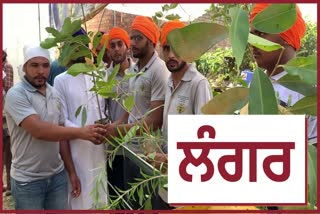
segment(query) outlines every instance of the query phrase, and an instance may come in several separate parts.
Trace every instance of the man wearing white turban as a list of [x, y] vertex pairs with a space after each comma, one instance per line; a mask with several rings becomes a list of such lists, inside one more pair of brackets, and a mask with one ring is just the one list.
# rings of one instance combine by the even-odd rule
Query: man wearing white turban
[[[12, 138], [11, 146], [12, 156], [12, 164], [10, 172], [11, 178], [11, 187], [16, 209], [26, 209], [39, 210], [48, 209], [52, 210], [67, 209], [67, 174], [64, 168], [64, 164], [59, 153], [59, 141], [79, 138], [91, 141], [98, 144], [103, 140], [103, 129], [98, 125], [93, 125], [80, 128], [63, 127], [64, 119], [61, 109], [61, 102], [55, 89], [46, 83], [49, 74], [50, 66], [49, 52], [39, 46], [28, 46], [24, 52], [24, 61], [22, 67], [25, 74], [21, 82], [12, 87], [8, 92], [6, 96], [5, 108], [8, 127], [10, 135]], [[72, 167], [66, 165], [67, 171], [72, 170]], [[74, 187], [80, 191], [76, 184]]]

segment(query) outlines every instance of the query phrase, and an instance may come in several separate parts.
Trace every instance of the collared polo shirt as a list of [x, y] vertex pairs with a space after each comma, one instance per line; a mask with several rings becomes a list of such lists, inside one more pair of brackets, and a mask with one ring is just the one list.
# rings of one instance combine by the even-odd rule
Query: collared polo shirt
[[24, 129], [20, 125], [23, 120], [29, 116], [34, 115], [38, 115], [41, 120], [57, 125], [64, 123], [64, 118], [61, 112], [61, 104], [60, 99], [56, 91], [48, 84], [46, 84], [46, 96], [38, 92], [24, 77], [21, 82], [17, 84], [8, 91], [6, 98], [5, 109], [7, 113], [6, 117], [11, 138], [12, 164], [10, 175], [15, 179], [22, 182], [29, 182], [47, 178], [60, 172], [64, 169], [64, 165], [59, 153], [59, 143], [36, 139]]
[[189, 64], [189, 67], [182, 78], [179, 84], [174, 89], [172, 76], [170, 76], [168, 80], [165, 101], [163, 119], [163, 136], [167, 139], [168, 119], [169, 114], [175, 115], [186, 114], [202, 114], [201, 109], [203, 105], [204, 105], [212, 99], [212, 92], [208, 81], [202, 74], [198, 72], [194, 64]]
[[[122, 103], [129, 91], [129, 80], [123, 80], [123, 76], [121, 76], [118, 72], [115, 78], [118, 82], [118, 84], [114, 89], [115, 92], [117, 92], [117, 98], [119, 98], [118, 102], [113, 99], [111, 98], [106, 99], [106, 103], [108, 111], [108, 114], [112, 122], [113, 122], [119, 119], [126, 111], [119, 103], [119, 102]], [[128, 58], [129, 62], [129, 66], [125, 72], [125, 73], [130, 72], [132, 72], [132, 70], [135, 65], [131, 58]], [[111, 64], [111, 66], [107, 69], [107, 73], [108, 77], [112, 73], [113, 69], [113, 64]]]
[[167, 81], [169, 74], [169, 72], [166, 66], [164, 61], [159, 58], [156, 51], [153, 55], [147, 64], [139, 71], [138, 62], [133, 68], [133, 72], [137, 73], [142, 71], [142, 74], [132, 78], [130, 78], [129, 83], [129, 92], [132, 92], [134, 95], [134, 100], [135, 106], [134, 106], [128, 119], [128, 123], [136, 122], [136, 119], [140, 120], [146, 112], [147, 113], [150, 109], [150, 105], [152, 101], [163, 101], [165, 98], [165, 90]]

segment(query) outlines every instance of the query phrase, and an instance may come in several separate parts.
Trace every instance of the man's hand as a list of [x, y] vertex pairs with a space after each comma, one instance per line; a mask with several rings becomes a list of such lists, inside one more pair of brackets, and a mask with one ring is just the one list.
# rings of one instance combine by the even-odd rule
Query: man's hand
[[116, 123], [112, 123], [110, 124], [106, 124], [105, 127], [105, 137], [106, 137], [110, 140], [114, 139], [113, 138], [113, 137], [117, 137], [119, 135], [118, 132]]
[[69, 175], [71, 186], [72, 187], [71, 194], [72, 197], [75, 198], [79, 197], [81, 193], [81, 184], [79, 179], [77, 175], [76, 174], [72, 174], [70, 175]]
[[[168, 159], [167, 154], [159, 153], [155, 152], [157, 153], [150, 153], [146, 156], [148, 157], [147, 161], [151, 163], [152, 165], [163, 173], [167, 173], [168, 161]], [[149, 157], [153, 156], [152, 157], [152, 158]]]
[[88, 125], [82, 128], [81, 127], [80, 133], [81, 131], [81, 139], [88, 140], [97, 145], [104, 143], [105, 141], [106, 130], [104, 125], [100, 124], [97, 124], [93, 125]]

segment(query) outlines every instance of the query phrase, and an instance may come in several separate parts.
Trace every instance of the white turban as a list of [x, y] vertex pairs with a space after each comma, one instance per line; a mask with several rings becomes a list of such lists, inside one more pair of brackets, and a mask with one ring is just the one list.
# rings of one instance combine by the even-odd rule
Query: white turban
[[50, 63], [50, 54], [48, 50], [46, 49], [44, 49], [39, 46], [25, 46], [24, 49], [24, 59], [23, 66], [31, 59], [37, 57], [43, 57], [49, 60]]

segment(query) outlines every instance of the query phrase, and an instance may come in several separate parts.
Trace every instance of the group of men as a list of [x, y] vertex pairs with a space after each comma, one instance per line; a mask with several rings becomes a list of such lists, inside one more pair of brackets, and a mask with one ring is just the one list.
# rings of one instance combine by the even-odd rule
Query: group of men
[[[107, 45], [111, 60], [105, 73], [109, 76], [115, 65], [120, 64], [120, 68], [115, 78], [119, 83], [115, 89], [121, 101], [127, 93], [133, 93], [135, 105], [130, 112], [126, 111], [118, 100], [98, 98], [100, 106], [105, 106], [112, 123], [106, 125], [94, 124], [99, 118], [99, 108], [93, 93], [89, 91], [93, 84], [90, 76], [81, 74], [73, 77], [65, 72], [56, 77], [53, 88], [46, 83], [50, 67], [50, 60], [48, 51], [38, 47], [29, 47], [24, 54], [23, 70], [25, 75], [21, 82], [15, 85], [7, 94], [5, 107], [11, 140], [12, 160], [11, 173], [11, 185], [16, 209], [93, 209], [93, 200], [90, 192], [95, 186], [94, 179], [105, 166], [106, 156], [102, 142], [107, 138], [119, 137], [119, 132], [124, 134], [132, 127], [138, 124], [144, 126], [150, 130], [162, 129], [165, 139], [168, 131], [168, 114], [201, 114], [201, 107], [207, 103], [213, 97], [208, 80], [198, 72], [193, 63], [188, 63], [176, 56], [166, 38], [173, 29], [182, 28], [186, 25], [177, 20], [168, 22], [163, 25], [160, 32], [156, 24], [149, 17], [137, 16], [131, 25], [130, 36], [123, 28], [115, 27], [108, 32], [109, 38]], [[139, 169], [120, 153], [115, 156], [112, 169], [108, 168], [107, 176], [110, 183], [121, 189], [126, 189], [129, 182], [140, 173]], [[299, 47], [293, 45], [287, 38], [293, 36], [297, 37], [295, 41], [300, 43], [304, 31], [297, 36], [295, 24], [290, 30], [289, 36], [282, 38], [281, 34], [274, 35], [264, 34], [266, 39], [276, 37], [276, 43], [285, 44], [285, 51], [281, 62], [285, 63], [294, 56]], [[263, 51], [255, 50], [255, 57], [259, 66], [266, 69], [268, 74], [272, 71], [277, 63], [273, 61], [264, 64]], [[87, 107], [87, 117], [86, 126], [81, 127], [81, 118], [75, 116], [77, 108], [82, 105]], [[126, 144], [134, 153], [142, 153], [138, 140]], [[101, 189], [99, 193], [99, 202], [107, 204], [109, 193]], [[160, 38], [163, 61], [158, 55], [155, 49]], [[123, 79], [126, 72], [131, 72], [137, 74], [128, 80]], [[162, 209], [159, 201], [155, 200], [153, 209]], [[136, 59], [136, 64], [128, 55], [129, 50]], [[276, 59], [280, 53], [272, 52]], [[136, 204], [131, 208], [138, 209], [140, 205]], [[297, 13], [300, 21], [302, 13]], [[110, 189], [110, 194], [117, 194]], [[251, 29], [256, 34], [257, 30]], [[162, 160], [167, 157], [161, 156]]]

